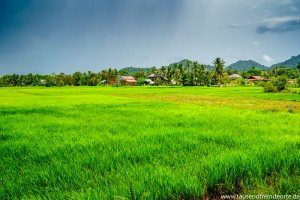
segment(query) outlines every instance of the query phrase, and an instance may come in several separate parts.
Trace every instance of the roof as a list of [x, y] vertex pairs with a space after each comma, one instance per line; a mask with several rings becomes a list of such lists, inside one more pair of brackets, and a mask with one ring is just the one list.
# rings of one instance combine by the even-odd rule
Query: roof
[[264, 78], [260, 76], [252, 76], [247, 79], [256, 80], [264, 80]]
[[120, 78], [123, 80], [125, 80], [129, 82], [131, 82], [136, 81], [134, 77], [132, 76], [121, 76]]
[[239, 75], [237, 74], [233, 74], [228, 77], [232, 78], [243, 78]]
[[150, 79], [145, 79], [145, 83], [146, 82], [151, 85], [154, 84], [156, 84]]
[[150, 74], [147, 78], [161, 78], [166, 80], [167, 78], [161, 75]]
[[131, 82], [135, 83], [137, 81], [135, 80], [124, 80], [127, 82]]

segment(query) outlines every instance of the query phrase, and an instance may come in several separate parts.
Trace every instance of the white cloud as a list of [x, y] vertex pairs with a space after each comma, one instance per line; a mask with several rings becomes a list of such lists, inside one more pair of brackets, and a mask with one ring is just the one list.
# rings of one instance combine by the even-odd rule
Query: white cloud
[[266, 54], [262, 56], [262, 60], [263, 59], [265, 63], [270, 64], [274, 61], [274, 59], [268, 55]]

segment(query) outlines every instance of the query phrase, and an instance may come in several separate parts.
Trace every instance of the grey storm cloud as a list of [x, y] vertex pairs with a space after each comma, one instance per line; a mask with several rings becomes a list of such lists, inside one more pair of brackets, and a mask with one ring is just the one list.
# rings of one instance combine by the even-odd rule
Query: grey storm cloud
[[271, 32], [276, 32], [274, 33], [291, 31], [295, 30], [300, 29], [300, 16], [283, 16], [285, 17], [281, 17], [271, 18], [266, 20], [262, 22], [262, 24], [257, 27], [256, 32], [262, 34], [262, 33]]
[[[300, 53], [299, 36], [300, 0], [254, 0], [250, 1], [238, 0], [145, 0], [63, 0], [0, 0], [0, 75], [8, 73], [43, 73], [60, 72], [71, 73], [75, 71], [98, 71], [109, 67], [118, 69], [129, 66], [140, 67], [148, 67], [166, 65], [184, 58], [196, 60], [202, 63], [210, 64], [215, 57], [219, 56], [226, 60], [228, 64], [240, 59], [253, 59], [268, 65]], [[283, 32], [280, 34], [261, 34], [266, 32]], [[263, 59], [262, 55], [267, 55], [274, 60]]]

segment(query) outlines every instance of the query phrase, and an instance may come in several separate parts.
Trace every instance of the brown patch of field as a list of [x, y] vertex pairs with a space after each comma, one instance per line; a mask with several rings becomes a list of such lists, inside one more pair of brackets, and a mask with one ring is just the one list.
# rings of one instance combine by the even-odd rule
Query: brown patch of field
[[[154, 94], [156, 95], [150, 94], [125, 94], [127, 95], [122, 94], [122, 97], [132, 98], [139, 99], [154, 101], [174, 102], [178, 103], [187, 104], [210, 106], [232, 107], [234, 108], [247, 109], [266, 110], [274, 112], [279, 111], [296, 113], [300, 113], [300, 102], [287, 101], [283, 100], [272, 100], [253, 98], [248, 98], [250, 97], [245, 98], [239, 97], [235, 98], [231, 97], [211, 96], [205, 96], [186, 94]], [[121, 96], [119, 95], [113, 95], [116, 96]]]

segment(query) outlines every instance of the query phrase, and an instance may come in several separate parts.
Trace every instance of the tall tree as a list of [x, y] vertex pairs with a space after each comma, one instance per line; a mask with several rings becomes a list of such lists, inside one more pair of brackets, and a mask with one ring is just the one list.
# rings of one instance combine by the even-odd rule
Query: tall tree
[[72, 76], [74, 80], [74, 86], [80, 86], [81, 85], [81, 81], [82, 73], [80, 72], [75, 72], [75, 74], [74, 72]]
[[215, 83], [219, 85], [220, 84], [223, 77], [224, 77], [224, 73], [225, 61], [223, 60], [219, 57], [218, 57], [213, 61], [214, 73], [214, 79]]

